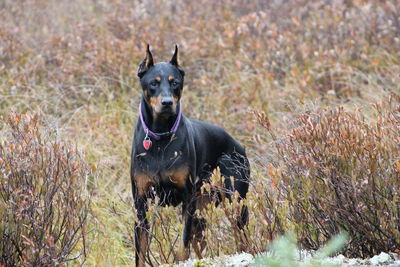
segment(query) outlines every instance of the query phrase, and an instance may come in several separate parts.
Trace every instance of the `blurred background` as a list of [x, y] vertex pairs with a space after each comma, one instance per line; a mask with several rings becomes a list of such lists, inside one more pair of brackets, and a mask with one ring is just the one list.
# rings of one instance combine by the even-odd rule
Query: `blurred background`
[[[37, 117], [37, 131], [50, 140], [69, 143], [78, 151], [87, 174], [77, 177], [90, 199], [83, 236], [68, 253], [75, 256], [84, 246], [86, 251], [71, 264], [107, 266], [133, 265], [134, 259], [133, 229], [135, 216], [132, 201], [129, 172], [131, 143], [141, 92], [136, 74], [137, 67], [145, 54], [145, 44], [150, 43], [156, 62], [170, 60], [175, 43], [180, 46], [180, 62], [186, 73], [183, 97], [183, 109], [186, 116], [222, 126], [246, 147], [252, 166], [252, 183], [248, 199], [251, 214], [249, 226], [245, 233], [233, 232], [231, 223], [240, 203], [224, 204], [217, 208], [210, 207], [203, 212], [209, 226], [206, 231], [207, 247], [203, 254], [208, 257], [238, 252], [239, 243], [246, 242], [247, 253], [263, 252], [272, 239], [288, 230], [295, 230], [303, 248], [316, 249], [341, 230], [349, 232], [349, 240], [342, 252], [349, 256], [369, 256], [384, 251], [393, 251], [400, 247], [399, 209], [400, 135], [400, 1], [350, 0], [266, 0], [262, 1], [160, 0], [139, 1], [113, 0], [0, 0], [0, 130], [3, 141], [3, 157], [16, 128], [9, 121], [31, 125], [32, 115]], [[176, 260], [181, 240], [182, 224], [179, 209], [158, 207], [153, 204], [148, 215], [152, 222], [152, 241], [150, 257], [155, 264], [172, 263]], [[21, 256], [27, 249], [21, 240], [21, 254], [15, 258], [25, 263], [39, 252], [31, 251], [29, 256]], [[3, 221], [1, 230], [6, 233], [8, 223]], [[3, 199], [3, 208], [9, 203]], [[2, 165], [6, 169], [14, 166]]]

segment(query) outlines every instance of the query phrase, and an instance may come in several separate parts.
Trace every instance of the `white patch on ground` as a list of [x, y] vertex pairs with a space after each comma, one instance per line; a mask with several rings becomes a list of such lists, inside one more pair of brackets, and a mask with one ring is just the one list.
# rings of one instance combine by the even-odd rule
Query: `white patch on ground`
[[335, 264], [339, 266], [343, 264], [344, 263], [346, 259], [345, 256], [344, 256], [340, 254], [341, 255], [339, 255], [335, 257], [330, 257], [323, 260], [323, 262], [330, 264]]
[[254, 258], [253, 255], [247, 253], [243, 253], [241, 254], [237, 254], [233, 256], [228, 256], [225, 264], [223, 265], [230, 267], [239, 266], [237, 267], [242, 267], [247, 266], [254, 262]]
[[349, 266], [355, 266], [360, 264], [359, 259], [348, 259], [347, 264]]
[[[342, 255], [331, 257], [325, 259], [320, 263], [333, 264], [337, 264], [338, 266], [349, 267], [368, 267], [377, 266], [396, 267], [400, 267], [400, 259], [399, 254], [389, 254], [383, 252], [369, 259], [349, 259]], [[211, 259], [201, 259], [203, 260], [191, 259], [173, 266], [180, 267], [211, 267], [216, 266], [239, 267], [254, 266], [254, 262], [255, 260], [253, 255], [246, 253], [237, 254], [222, 256]], [[306, 262], [311, 259], [312, 253], [303, 250], [299, 252], [299, 262]]]
[[374, 265], [376, 265], [391, 262], [393, 261], [390, 255], [386, 253], [382, 252], [378, 255], [376, 255], [370, 259], [370, 263]]

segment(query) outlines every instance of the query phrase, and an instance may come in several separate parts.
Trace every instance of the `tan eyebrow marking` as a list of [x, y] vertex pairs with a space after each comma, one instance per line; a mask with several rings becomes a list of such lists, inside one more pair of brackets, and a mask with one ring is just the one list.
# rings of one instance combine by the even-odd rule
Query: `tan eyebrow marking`
[[169, 76], [168, 79], [170, 81], [171, 81], [175, 78], [173, 76]]
[[157, 76], [159, 77], [156, 77], [156, 79], [159, 83], [161, 81], [161, 77]]

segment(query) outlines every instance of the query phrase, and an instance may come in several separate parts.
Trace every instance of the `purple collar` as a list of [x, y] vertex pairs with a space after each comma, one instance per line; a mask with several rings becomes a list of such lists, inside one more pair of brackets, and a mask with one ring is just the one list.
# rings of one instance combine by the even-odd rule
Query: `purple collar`
[[143, 118], [142, 110], [141, 106], [143, 105], [139, 104], [139, 116], [143, 127], [145, 132], [146, 133], [155, 139], [159, 141], [162, 136], [168, 136], [173, 134], [176, 133], [182, 117], [182, 113], [180, 105], [177, 118], [174, 124], [169, 132], [160, 133], [156, 133], [150, 130], [146, 124]]

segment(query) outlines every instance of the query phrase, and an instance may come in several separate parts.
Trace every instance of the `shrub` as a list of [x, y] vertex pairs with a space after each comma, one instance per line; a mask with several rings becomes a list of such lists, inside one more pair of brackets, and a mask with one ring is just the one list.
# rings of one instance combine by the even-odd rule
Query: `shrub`
[[[352, 256], [371, 256], [384, 251], [392, 251], [400, 246], [400, 152], [399, 148], [400, 140], [400, 114], [399, 97], [395, 95], [389, 100], [375, 106], [376, 118], [371, 123], [360, 111], [352, 112], [339, 108], [304, 113], [299, 116], [286, 136], [276, 142], [276, 151], [282, 162], [271, 162], [269, 173], [272, 181], [276, 183], [276, 191], [280, 196], [279, 200], [287, 203], [289, 211], [287, 216], [297, 230], [302, 246], [311, 249], [317, 249], [331, 237], [341, 230], [348, 231], [350, 238], [345, 248], [345, 254]], [[277, 209], [271, 205], [271, 209]]]
[[[27, 114], [23, 115], [12, 114], [9, 116], [1, 119], [0, 168], [0, 264], [7, 266], [53, 266], [61, 264], [85, 254], [85, 229], [88, 210], [88, 199], [85, 193], [85, 179], [88, 174], [87, 166], [74, 146], [63, 142], [57, 141], [48, 134], [42, 133], [38, 115]], [[83, 242], [81, 251], [75, 251], [78, 242]]]

